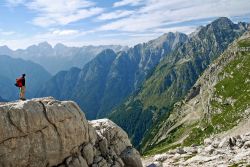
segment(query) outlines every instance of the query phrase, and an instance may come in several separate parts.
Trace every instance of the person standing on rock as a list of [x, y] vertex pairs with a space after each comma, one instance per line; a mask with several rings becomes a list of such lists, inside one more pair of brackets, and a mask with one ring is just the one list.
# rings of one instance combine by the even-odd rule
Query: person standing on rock
[[26, 100], [25, 97], [25, 93], [26, 89], [25, 84], [25, 76], [27, 75], [23, 74], [22, 73], [22, 77], [21, 77], [17, 79], [16, 78], [16, 82], [15, 86], [19, 87], [20, 91], [20, 98], [19, 96], [20, 100]]

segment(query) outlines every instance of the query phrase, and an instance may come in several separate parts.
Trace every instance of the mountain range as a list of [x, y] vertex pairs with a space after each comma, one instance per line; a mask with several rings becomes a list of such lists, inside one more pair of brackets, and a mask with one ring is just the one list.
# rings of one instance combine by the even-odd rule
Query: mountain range
[[92, 119], [99, 117], [105, 117], [111, 110], [117, 106], [133, 92], [139, 88], [141, 84], [159, 62], [173, 50], [187, 40], [187, 35], [180, 33], [167, 33], [160, 37], [147, 43], [139, 44], [127, 50], [116, 53], [110, 49], [103, 51], [99, 54], [91, 61], [85, 65], [82, 69], [74, 68], [68, 71], [59, 72], [44, 85], [40, 90], [37, 96], [53, 96], [59, 99], [70, 99], [75, 100], [86, 113], [87, 118]]
[[127, 132], [131, 138], [134, 144], [142, 150], [144, 150], [145, 145], [155, 132], [154, 131], [160, 124], [166, 120], [173, 109], [175, 103], [183, 99], [199, 77], [210, 64], [236, 39], [246, 32], [248, 25], [245, 23], [234, 24], [230, 19], [222, 17], [203, 27], [202, 27], [196, 32], [189, 36], [185, 43], [175, 49], [159, 63], [148, 79], [143, 83], [139, 91], [138, 91], [127, 99], [122, 105], [114, 110], [110, 117], [115, 122]]
[[68, 70], [72, 67], [77, 67], [81, 68], [88, 62], [92, 59], [99, 53], [103, 50], [108, 49], [112, 49], [116, 52], [124, 50], [128, 49], [127, 48], [126, 46], [114, 45], [89, 46], [77, 47], [69, 47], [64, 45], [60, 43], [56, 44], [53, 48], [49, 43], [45, 42], [43, 42], [36, 45], [32, 45], [25, 49], [22, 49], [12, 50], [6, 46], [1, 46], [0, 49], [0, 55], [8, 55], [14, 58], [21, 58], [25, 60], [30, 60], [34, 62], [43, 66], [46, 70], [52, 74], [55, 74], [63, 70]]

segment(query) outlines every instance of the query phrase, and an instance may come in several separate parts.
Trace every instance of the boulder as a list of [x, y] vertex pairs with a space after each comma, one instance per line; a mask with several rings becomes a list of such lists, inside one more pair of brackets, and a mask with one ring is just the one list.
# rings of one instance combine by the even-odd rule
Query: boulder
[[236, 145], [236, 138], [234, 137], [230, 137], [229, 140], [229, 146], [232, 147]]
[[197, 147], [186, 147], [185, 146], [184, 151], [190, 154], [196, 154], [198, 151]]
[[125, 165], [125, 166], [130, 167], [142, 167], [142, 163], [140, 157], [140, 155], [138, 151], [131, 147], [127, 147], [121, 154], [121, 157]]
[[220, 148], [225, 148], [229, 146], [229, 139], [230, 138], [227, 137], [223, 138], [218, 146]]
[[102, 155], [104, 155], [108, 154], [108, 150], [109, 152], [108, 147], [108, 143], [106, 138], [102, 138], [99, 142], [99, 147]]
[[250, 141], [250, 135], [248, 134], [244, 135], [242, 137], [243, 142], [245, 142]]
[[83, 147], [82, 152], [83, 157], [86, 159], [88, 165], [92, 164], [94, 159], [94, 151], [93, 147], [90, 143], [88, 144], [87, 145]]
[[88, 128], [88, 123], [83, 113], [79, 108], [76, 103], [69, 101], [60, 102], [50, 98], [44, 98], [40, 99], [37, 99], [25, 101], [21, 101], [0, 105], [0, 165], [5, 164], [2, 166], [37, 166], [41, 167], [46, 166], [53, 166], [61, 163], [65, 158], [70, 156], [74, 152], [73, 148], [77, 147], [84, 143], [89, 141]]
[[212, 143], [211, 145], [215, 148], [217, 148], [218, 147], [220, 143], [220, 139], [219, 138], [215, 138]]
[[117, 155], [120, 155], [122, 151], [124, 151], [128, 146], [132, 146], [130, 141], [126, 132], [119, 127], [114, 123], [111, 121], [107, 119], [100, 119], [98, 120], [90, 121], [90, 123], [94, 128], [99, 136], [100, 141], [105, 140], [102, 144], [102, 149], [104, 152], [106, 148], [105, 143], [107, 140], [107, 143], [110, 147], [113, 151], [114, 150]]
[[154, 161], [158, 161], [161, 162], [165, 161], [168, 157], [168, 155], [166, 154], [158, 154], [154, 156]]
[[96, 145], [95, 144], [97, 140], [97, 134], [94, 128], [94, 127], [91, 126], [89, 121], [88, 132], [89, 130], [89, 136], [90, 142], [92, 145]]
[[66, 161], [67, 167], [88, 167], [88, 165], [85, 159], [80, 155], [79, 155], [76, 157], [70, 158], [70, 160]]
[[207, 146], [212, 144], [212, 140], [210, 138], [206, 138], [205, 140], [204, 138], [204, 145]]
[[250, 141], [247, 141], [245, 142], [243, 147], [245, 148], [249, 148], [250, 146]]
[[176, 153], [181, 154], [183, 154], [188, 153], [182, 148], [177, 148], [176, 151]]
[[210, 146], [205, 147], [204, 151], [209, 154], [212, 154], [214, 151], [215, 150], [213, 146], [212, 145], [208, 145]]
[[154, 162], [151, 164], [146, 167], [163, 167], [162, 163], [157, 161], [155, 162]]
[[101, 119], [97, 120], [94, 120], [89, 122], [94, 128], [97, 133], [98, 144], [101, 155], [107, 159], [108, 163], [111, 159], [116, 162], [116, 166], [117, 165], [128, 167], [142, 167], [142, 163], [141, 161], [139, 152], [135, 149], [133, 148], [131, 143], [128, 137], [127, 133], [114, 123], [111, 121], [107, 119]]

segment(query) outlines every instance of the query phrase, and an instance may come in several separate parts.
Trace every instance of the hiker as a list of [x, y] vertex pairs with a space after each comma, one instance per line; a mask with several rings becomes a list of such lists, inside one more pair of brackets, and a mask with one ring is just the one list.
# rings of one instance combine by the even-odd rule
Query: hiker
[[23, 74], [21, 75], [23, 76], [17, 79], [16, 80], [16, 84], [15, 84], [18, 88], [19, 86], [20, 92], [20, 100], [26, 100], [25, 97], [25, 93], [26, 89], [25, 84], [25, 76], [27, 75]]

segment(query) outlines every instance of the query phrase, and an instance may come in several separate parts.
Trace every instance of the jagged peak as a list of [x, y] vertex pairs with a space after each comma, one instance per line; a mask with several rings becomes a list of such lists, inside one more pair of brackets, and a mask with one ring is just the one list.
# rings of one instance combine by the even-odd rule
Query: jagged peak
[[27, 50], [31, 49], [42, 48], [46, 48], [53, 49], [52, 46], [47, 42], [45, 41], [43, 42], [29, 46], [28, 48], [27, 46]]
[[6, 45], [2, 45], [4, 46], [0, 46], [0, 49], [12, 50]]
[[225, 24], [229, 25], [233, 25], [234, 24], [229, 18], [225, 17], [219, 17], [219, 18], [215, 20], [210, 24], [213, 25], [223, 25], [221, 24], [225, 25]]
[[61, 43], [58, 43], [54, 46], [55, 50], [57, 47], [59, 49], [67, 47], [67, 46]]
[[218, 35], [227, 30], [234, 32], [232, 31], [246, 31], [247, 29], [247, 24], [243, 23], [239, 23], [237, 24], [232, 22], [229, 18], [225, 17], [220, 17], [205, 26], [200, 26], [195, 32], [191, 33], [189, 37], [196, 38], [204, 38], [208, 35], [212, 33], [216, 33]]
[[52, 46], [46, 41], [40, 43], [36, 46], [41, 47], [52, 48]]
[[186, 34], [179, 32], [167, 32], [169, 33], [165, 33], [159, 37], [154, 40], [151, 41], [154, 41], [165, 40], [165, 41], [170, 39], [175, 38], [179, 36], [188, 36]]
[[114, 49], [106, 49], [104, 50], [97, 55], [105, 55], [103, 54], [107, 55], [111, 54], [115, 54], [116, 53], [112, 50]]
[[170, 32], [166, 33], [165, 33], [159, 37], [155, 39], [148, 42], [148, 44], [152, 47], [161, 47], [165, 42], [176, 43], [175, 41], [178, 40], [186, 40], [188, 36], [186, 34], [179, 32], [174, 32], [176, 33]]
[[106, 49], [104, 50], [98, 54], [95, 58], [88, 63], [86, 64], [92, 64], [94, 62], [99, 61], [101, 62], [106, 61], [104, 62], [109, 61], [113, 61], [116, 57], [117, 56], [115, 52], [111, 49]]
[[190, 34], [189, 37], [192, 37], [198, 34], [201, 30], [202, 28], [203, 30], [204, 26], [198, 26], [195, 30], [195, 31]]

